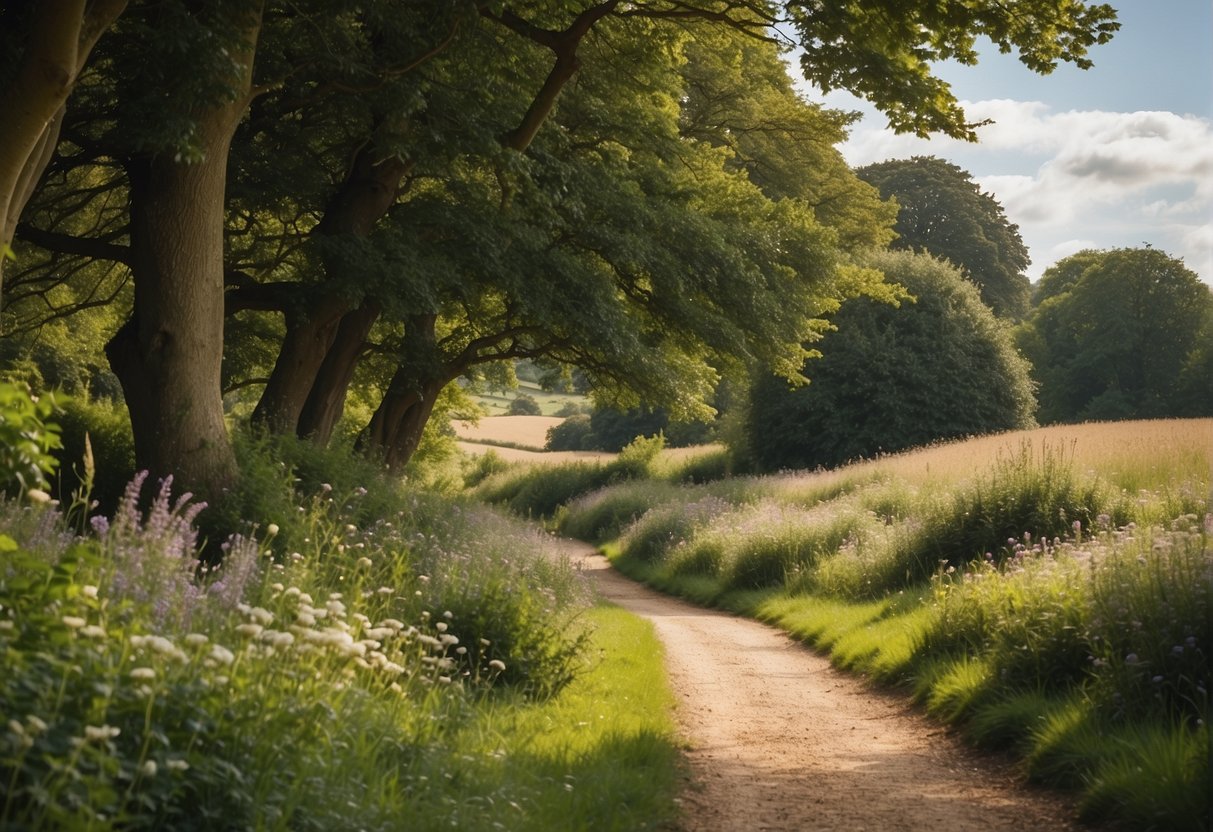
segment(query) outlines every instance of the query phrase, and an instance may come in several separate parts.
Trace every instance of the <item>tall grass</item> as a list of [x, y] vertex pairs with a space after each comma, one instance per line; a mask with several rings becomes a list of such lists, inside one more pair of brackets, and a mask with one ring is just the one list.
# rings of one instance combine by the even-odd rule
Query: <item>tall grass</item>
[[[642, 492], [636, 484], [615, 485], [586, 500], [597, 505], [652, 503], [619, 537], [617, 564], [664, 589], [756, 615], [830, 651], [837, 663], [904, 686], [937, 717], [959, 723], [977, 742], [1018, 750], [1033, 778], [1081, 790], [1085, 816], [1122, 818], [1138, 829], [1201, 829], [1209, 810], [1208, 724], [1213, 620], [1213, 508], [1209, 502], [1213, 449], [1213, 420], [1181, 420], [1053, 428], [949, 444], [832, 471], [735, 481], [726, 501], [705, 487]], [[574, 503], [562, 521], [576, 529], [582, 507]]]
[[[41, 495], [38, 502], [0, 502], [0, 828], [179, 829], [551, 829], [646, 828], [594, 785], [602, 771], [634, 770], [627, 795], [659, 821], [673, 789], [668, 711], [650, 665], [632, 670], [620, 652], [653, 637], [590, 609], [587, 589], [542, 533], [485, 509], [385, 482], [334, 477], [322, 459], [319, 474], [267, 465], [256, 500], [267, 510], [224, 544], [222, 563], [203, 555], [195, 522], [207, 509], [173, 493], [171, 481], [149, 490], [143, 476], [130, 485], [112, 515], [95, 515], [81, 529]], [[526, 723], [559, 713], [566, 695], [597, 711], [592, 732], [568, 724], [553, 732], [570, 745], [541, 749]], [[621, 714], [599, 698], [627, 690], [630, 683], [654, 691], [652, 717]], [[586, 625], [590, 617], [610, 624], [601, 634]], [[599, 655], [617, 678], [602, 679]]]

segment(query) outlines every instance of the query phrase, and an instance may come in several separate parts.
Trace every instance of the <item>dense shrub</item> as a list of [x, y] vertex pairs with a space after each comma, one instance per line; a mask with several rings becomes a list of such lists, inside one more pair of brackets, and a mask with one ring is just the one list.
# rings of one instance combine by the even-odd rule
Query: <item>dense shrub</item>
[[62, 448], [58, 455], [60, 460], [57, 495], [65, 505], [80, 488], [85, 472], [85, 437], [88, 437], [93, 459], [92, 498], [98, 502], [98, 509], [103, 513], [113, 512], [127, 484], [135, 474], [134, 442], [125, 406], [107, 399], [90, 399], [83, 397], [74, 397], [63, 404], [63, 412], [57, 417], [62, 427]]
[[546, 436], [545, 449], [552, 451], [571, 451], [592, 450], [594, 443], [592, 436], [591, 418], [587, 415], [582, 414], [570, 416], [560, 423], [548, 429]]
[[507, 415], [537, 416], [542, 414], [542, 409], [538, 401], [532, 396], [528, 394], [520, 394], [510, 401], [507, 411]]
[[791, 390], [785, 380], [767, 376], [753, 384], [745, 435], [748, 455], [763, 470], [830, 466], [949, 438], [1031, 426], [1035, 402], [1026, 362], [1018, 356], [1005, 329], [955, 269], [928, 256], [889, 251], [873, 258], [870, 264], [908, 289], [915, 299], [897, 307], [865, 297], [846, 302], [833, 319], [836, 328], [815, 345], [823, 355], [807, 364], [803, 372], [813, 380], [807, 386]]

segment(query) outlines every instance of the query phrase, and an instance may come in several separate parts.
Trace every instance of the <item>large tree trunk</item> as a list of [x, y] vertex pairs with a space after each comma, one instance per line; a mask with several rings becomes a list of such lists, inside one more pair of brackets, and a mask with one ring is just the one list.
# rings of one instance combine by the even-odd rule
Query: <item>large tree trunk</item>
[[381, 313], [381, 306], [373, 300], [367, 300], [358, 308], [343, 317], [334, 340], [323, 361], [299, 418], [298, 437], [310, 439], [320, 446], [328, 444], [336, 425], [342, 416], [348, 390], [371, 329]]
[[[287, 332], [268, 382], [253, 415], [253, 421], [276, 433], [297, 433], [301, 436], [320, 435], [315, 420], [323, 415], [313, 407], [306, 426], [299, 421], [324, 365], [342, 361], [340, 354], [330, 361], [325, 358], [339, 336], [339, 322], [348, 313], [358, 319], [360, 310], [352, 310], [348, 300], [333, 293], [329, 293], [297, 314], [287, 313]], [[365, 238], [395, 202], [403, 179], [412, 165], [395, 157], [377, 160], [374, 146], [369, 144], [360, 150], [346, 180], [328, 203], [317, 233], [323, 235], [348, 235]], [[324, 266], [331, 285], [338, 281], [333, 277], [346, 266], [333, 258], [326, 258]], [[315, 396], [332, 399], [330, 379]], [[351, 366], [344, 383], [347, 387], [353, 370]], [[344, 403], [345, 387], [340, 390], [340, 403]], [[360, 351], [364, 335], [356, 342]]]
[[128, 0], [63, 0], [39, 3], [32, 13], [29, 35], [17, 75], [7, 88], [0, 90], [0, 290], [3, 286], [4, 249], [11, 244], [19, 218], [52, 157], [58, 138], [66, 101], [93, 47], [103, 32], [124, 10]]
[[196, 113], [196, 124], [203, 151], [203, 161], [185, 164], [164, 155], [137, 160], [131, 164], [131, 257], [135, 287], [133, 316], [106, 347], [109, 360], [124, 389], [134, 435], [137, 466], [161, 477], [172, 474], [180, 485], [212, 501], [236, 481], [237, 466], [224, 421], [220, 375], [223, 346], [224, 296], [223, 242], [227, 159], [231, 137], [247, 106], [259, 13], [242, 12], [238, 20], [247, 45], [231, 55], [245, 67], [240, 98]]

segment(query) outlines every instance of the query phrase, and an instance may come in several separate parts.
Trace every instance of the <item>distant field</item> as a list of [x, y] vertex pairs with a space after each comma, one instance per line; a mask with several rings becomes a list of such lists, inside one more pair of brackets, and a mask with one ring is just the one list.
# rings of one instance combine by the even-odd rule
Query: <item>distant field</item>
[[528, 395], [536, 400], [545, 416], [553, 416], [562, 408], [570, 404], [582, 406], [590, 402], [586, 396], [578, 394], [570, 394], [544, 391], [532, 382], [519, 381], [519, 389], [491, 394], [483, 394], [474, 396], [475, 401], [483, 407], [488, 415], [493, 416], [505, 414], [513, 400], [521, 395]]
[[475, 423], [464, 421], [451, 421], [458, 437], [466, 442], [481, 443], [509, 443], [536, 450], [542, 450], [546, 441], [546, 434], [548, 430], [564, 421], [563, 417], [543, 416], [508, 416], [503, 415], [483, 417]]

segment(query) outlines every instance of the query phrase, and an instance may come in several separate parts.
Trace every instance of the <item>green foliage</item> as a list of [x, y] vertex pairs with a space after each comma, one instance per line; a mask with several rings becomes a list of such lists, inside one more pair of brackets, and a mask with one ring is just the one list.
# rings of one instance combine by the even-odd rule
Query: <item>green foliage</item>
[[546, 465], [510, 470], [488, 478], [476, 489], [476, 496], [486, 502], [500, 504], [525, 517], [546, 518], [554, 516], [559, 508], [572, 500], [613, 482], [646, 477], [664, 445], [661, 435], [647, 439], [638, 438], [609, 463], [571, 463], [559, 465]]
[[982, 192], [967, 172], [952, 164], [934, 157], [914, 157], [908, 160], [892, 160], [866, 166], [857, 171], [858, 176], [878, 188], [882, 197], [895, 199], [898, 207], [895, 248], [914, 251], [924, 251], [955, 266], [964, 277], [979, 288], [982, 300], [997, 316], [1019, 320], [1029, 311], [1030, 284], [1024, 272], [1031, 260], [1016, 227], [1007, 219], [1000, 204], [990, 194]]
[[595, 444], [590, 416], [585, 414], [576, 414], [567, 417], [560, 423], [548, 429], [546, 434], [545, 449], [552, 451], [568, 451], [591, 450]]
[[86, 438], [94, 461], [92, 478], [89, 482], [91, 498], [97, 502], [99, 511], [107, 514], [113, 512], [126, 485], [136, 473], [133, 442], [128, 413], [123, 405], [108, 400], [73, 397], [65, 402], [59, 419], [62, 429], [62, 447], [58, 453], [59, 471], [56, 493], [62, 503], [68, 504], [74, 495], [84, 487], [88, 478], [85, 470]]
[[60, 409], [53, 393], [39, 397], [32, 395], [27, 387], [7, 382], [0, 382], [0, 492], [19, 493], [35, 489], [45, 493], [49, 488], [49, 477], [53, 475], [58, 463], [52, 452], [62, 447], [59, 424], [52, 420]]
[[804, 49], [799, 62], [805, 78], [825, 91], [844, 88], [867, 99], [888, 116], [891, 128], [899, 132], [911, 132], [922, 137], [936, 131], [975, 141], [975, 134], [948, 85], [932, 74], [932, 63], [950, 58], [968, 66], [977, 63], [976, 38], [984, 34], [1004, 53], [1018, 52], [1020, 61], [1035, 72], [1048, 73], [1062, 60], [1089, 69], [1088, 48], [1109, 41], [1119, 26], [1114, 8], [1106, 4], [1091, 5], [1032, 0], [1011, 6], [995, 2], [975, 2], [962, 6], [942, 5], [926, 0], [847, 0], [827, 5], [791, 5], [788, 10]]
[[1046, 270], [1034, 299], [1035, 307], [1017, 334], [1021, 349], [1032, 363], [1040, 388], [1040, 417], [1045, 423], [1212, 414], [1212, 399], [1202, 394], [1208, 390], [1209, 338], [1213, 317], [1213, 294], [1183, 262], [1153, 248], [1079, 252]]
[[752, 387], [745, 429], [746, 453], [761, 470], [835, 465], [944, 439], [1031, 426], [1035, 402], [1026, 362], [1016, 353], [1008, 333], [978, 298], [976, 290], [952, 268], [925, 255], [891, 251], [874, 257], [870, 263], [907, 289], [913, 299], [895, 306], [864, 298], [848, 301], [832, 320], [837, 330], [826, 334], [816, 345], [823, 357], [809, 362], [803, 371], [813, 378], [809, 385], [791, 390], [785, 381], [774, 377], [761, 377]]
[[514, 415], [535, 416], [542, 415], [542, 410], [537, 400], [532, 396], [526, 394], [522, 394], [515, 397], [511, 402], [506, 415]]

